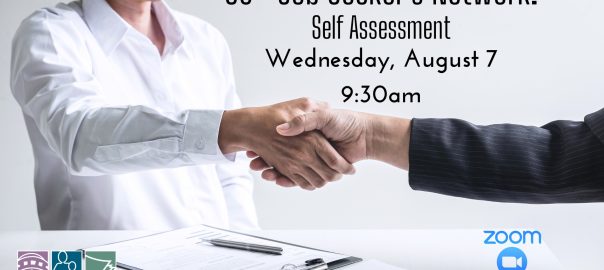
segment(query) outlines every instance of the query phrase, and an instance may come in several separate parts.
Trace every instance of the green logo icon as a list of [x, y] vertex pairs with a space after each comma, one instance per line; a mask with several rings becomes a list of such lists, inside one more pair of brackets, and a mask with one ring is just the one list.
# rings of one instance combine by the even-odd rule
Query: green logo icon
[[98, 251], [90, 251], [86, 253], [85, 260], [86, 270], [116, 270], [116, 252]]

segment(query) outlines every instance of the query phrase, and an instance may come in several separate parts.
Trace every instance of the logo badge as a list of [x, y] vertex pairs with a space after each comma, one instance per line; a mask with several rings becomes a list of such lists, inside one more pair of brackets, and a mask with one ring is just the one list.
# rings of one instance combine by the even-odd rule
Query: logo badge
[[79, 251], [52, 251], [52, 269], [49, 270], [82, 270], [82, 253]]
[[518, 248], [514, 247], [510, 247], [503, 250], [499, 255], [497, 260], [498, 270], [525, 270], [527, 266], [528, 261], [526, 256], [524, 252]]
[[46, 251], [18, 251], [17, 270], [49, 270], [49, 259], [48, 261], [49, 253]]
[[94, 251], [90, 251], [85, 253], [86, 261], [85, 259], [86, 270], [116, 270], [116, 252]]

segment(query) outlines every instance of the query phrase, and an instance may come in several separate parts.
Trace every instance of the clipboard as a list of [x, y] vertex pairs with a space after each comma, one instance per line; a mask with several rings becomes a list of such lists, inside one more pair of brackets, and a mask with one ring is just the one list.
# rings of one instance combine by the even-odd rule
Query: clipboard
[[[81, 249], [85, 251], [117, 251], [117, 269], [134, 270], [175, 269], [183, 270], [188, 269], [205, 269], [206, 264], [208, 269], [238, 269], [232, 265], [241, 263], [240, 268], [254, 270], [277, 269], [286, 264], [302, 264], [306, 259], [323, 258], [328, 264], [330, 269], [339, 269], [363, 261], [360, 258], [314, 248], [252, 235], [205, 225], [201, 225], [192, 227], [163, 232], [100, 246]], [[285, 251], [283, 256], [265, 255], [249, 252], [202, 245], [201, 243], [203, 238], [215, 238], [234, 239], [245, 242], [250, 242], [283, 247]], [[225, 268], [221, 268], [220, 263], [224, 261]], [[164, 262], [166, 260], [175, 262], [171, 264]]]
[[[304, 246], [286, 242], [276, 240], [257, 236], [249, 234], [242, 233], [219, 228], [206, 225], [203, 226], [212, 228], [237, 234], [247, 236], [254, 238], [259, 239], [270, 241], [274, 243], [290, 245], [295, 246], [302, 248], [324, 252], [332, 253], [334, 252], [313, 248]], [[357, 263], [364, 261], [362, 258], [352, 256], [348, 256], [348, 257], [340, 259], [336, 261], [332, 264], [330, 263], [328, 270], [337, 269], [341, 268]]]

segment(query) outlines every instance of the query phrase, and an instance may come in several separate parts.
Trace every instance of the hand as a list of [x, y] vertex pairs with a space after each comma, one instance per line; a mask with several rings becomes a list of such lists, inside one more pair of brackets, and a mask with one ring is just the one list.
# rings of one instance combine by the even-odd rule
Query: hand
[[274, 181], [279, 185], [288, 187], [299, 186], [308, 190], [323, 187], [326, 183], [340, 179], [342, 175], [354, 173], [354, 167], [340, 155], [320, 132], [310, 132], [291, 137], [279, 136], [274, 127], [298, 116], [327, 108], [327, 104], [313, 101], [308, 99], [298, 99], [292, 101], [276, 104], [271, 106], [255, 108], [249, 108], [225, 112], [221, 124], [219, 138], [219, 144], [222, 151], [228, 153], [245, 150], [252, 151], [262, 157], [262, 162], [256, 161], [251, 164], [252, 169], [271, 168], [281, 173], [275, 178], [263, 172], [263, 178]]
[[[410, 131], [410, 121], [406, 119], [387, 117], [342, 110], [319, 110], [299, 116], [288, 122], [277, 127], [278, 133], [284, 136], [294, 136], [315, 130], [319, 130], [334, 144], [337, 151], [352, 164], [361, 160], [368, 159], [380, 160], [403, 169], [408, 169], [408, 150]], [[272, 169], [266, 167], [262, 168], [263, 160], [253, 152], [248, 152], [248, 156], [257, 158], [252, 161], [253, 169], [264, 170], [263, 175], [269, 178], [278, 178], [282, 176], [278, 170]]]
[[368, 158], [367, 141], [370, 124], [369, 115], [350, 111], [340, 110], [319, 110], [317, 111], [297, 116], [289, 122], [279, 125], [276, 129], [279, 134], [285, 136], [294, 136], [316, 130], [321, 131], [328, 140], [334, 143], [336, 150], [351, 163], [355, 163]]

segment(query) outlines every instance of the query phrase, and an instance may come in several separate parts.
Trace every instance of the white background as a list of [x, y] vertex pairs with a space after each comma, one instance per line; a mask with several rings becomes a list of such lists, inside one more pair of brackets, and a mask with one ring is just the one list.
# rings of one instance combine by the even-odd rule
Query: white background
[[[433, 7], [429, 5], [418, 7], [406, 3], [398, 7], [332, 7], [325, 4], [315, 7], [282, 7], [274, 0], [255, 0], [251, 7], [227, 6], [224, 0], [171, 0], [171, 7], [206, 19], [223, 32], [232, 48], [240, 96], [245, 106], [257, 106], [305, 96], [327, 101], [335, 107], [406, 117], [455, 117], [481, 124], [509, 122], [530, 125], [541, 125], [556, 119], [582, 120], [583, 116], [601, 108], [604, 95], [604, 29], [604, 2], [596, 0], [567, 1], [557, 0], [540, 1], [537, 7]], [[282, 189], [258, 179], [255, 194], [261, 225], [265, 228], [297, 229], [386, 228], [453, 228], [530, 227], [542, 230], [546, 240], [548, 228], [600, 228], [604, 225], [604, 204], [537, 206], [481, 202], [413, 191], [409, 188], [406, 173], [376, 162], [364, 162], [357, 165], [358, 173], [313, 193], [292, 189]], [[53, 5], [54, 1], [29, 0], [25, 1], [1, 1], [0, 7], [0, 122], [3, 127], [0, 135], [0, 229], [38, 229], [33, 188], [33, 156], [21, 113], [9, 90], [10, 40], [20, 21], [38, 7]], [[293, 48], [295, 54], [308, 55], [313, 45], [327, 55], [353, 55], [361, 45], [370, 53], [395, 57], [399, 63], [412, 47], [424, 55], [464, 55], [476, 50], [499, 49], [500, 53], [492, 69], [476, 69], [456, 71], [441, 75], [432, 70], [400, 70], [380, 75], [372, 69], [272, 69], [264, 52], [265, 48]], [[316, 41], [311, 38], [311, 18], [312, 14], [357, 14], [366, 19], [441, 19], [448, 14], [452, 20], [450, 41]], [[345, 85], [357, 86], [362, 84], [384, 84], [393, 89], [421, 91], [422, 104], [343, 104], [339, 89]]]

